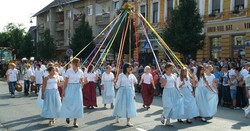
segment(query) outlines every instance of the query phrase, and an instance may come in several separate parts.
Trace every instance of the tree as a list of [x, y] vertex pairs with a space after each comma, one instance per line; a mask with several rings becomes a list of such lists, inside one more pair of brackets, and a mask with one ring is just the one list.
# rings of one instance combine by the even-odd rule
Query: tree
[[30, 40], [32, 40], [31, 35], [32, 34], [28, 33], [24, 36], [24, 42], [21, 44], [20, 49], [20, 55], [23, 57], [29, 58], [35, 55], [35, 48], [32, 41]]
[[10, 47], [10, 39], [11, 39], [9, 34], [6, 32], [0, 32], [0, 47]]
[[[72, 38], [72, 43], [68, 46], [74, 51], [74, 55], [75, 55], [80, 52], [83, 48], [93, 40], [92, 31], [91, 25], [90, 27], [89, 24], [85, 19], [85, 15], [83, 15], [81, 19], [79, 27], [78, 26], [75, 30], [74, 36]], [[78, 56], [81, 58], [85, 58], [90, 54], [94, 47], [94, 43], [93, 42]]]
[[56, 46], [53, 39], [50, 34], [50, 30], [48, 29], [46, 30], [45, 31], [44, 36], [43, 36], [41, 41], [38, 42], [38, 57], [40, 57], [42, 59], [51, 59], [55, 58], [56, 48]]
[[197, 51], [202, 48], [204, 44], [203, 41], [205, 37], [205, 35], [202, 30], [204, 26], [204, 22], [202, 20], [197, 8], [195, 0], [180, 0], [180, 4], [172, 13], [172, 19], [170, 22], [168, 27], [166, 27], [163, 33], [163, 37], [164, 39], [170, 47], [172, 49], [180, 53], [184, 56], [185, 60], [190, 54], [195, 60]]
[[20, 48], [22, 44], [24, 41], [25, 29], [21, 27], [23, 26], [20, 24], [16, 25], [13, 23], [9, 23], [5, 28], [5, 32], [9, 35], [10, 39], [9, 37], [9, 46], [14, 49], [13, 55], [14, 54], [16, 54], [17, 58], [22, 58], [21, 54], [19, 53], [21, 52]]

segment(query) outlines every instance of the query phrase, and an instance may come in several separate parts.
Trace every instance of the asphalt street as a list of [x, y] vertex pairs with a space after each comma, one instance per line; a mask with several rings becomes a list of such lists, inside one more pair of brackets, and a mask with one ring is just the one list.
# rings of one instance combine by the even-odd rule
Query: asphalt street
[[222, 107], [218, 107], [218, 111], [216, 115], [210, 120], [206, 123], [200, 121], [200, 119], [193, 120], [192, 124], [183, 123], [179, 123], [175, 120], [171, 120], [174, 126], [175, 127], [167, 127], [161, 124], [160, 118], [162, 111], [162, 102], [161, 97], [156, 96], [151, 107], [148, 111], [142, 108], [142, 101], [140, 93], [136, 93], [137, 108], [138, 116], [130, 120], [135, 125], [132, 127], [126, 127], [126, 119], [120, 119], [120, 124], [115, 124], [115, 118], [111, 116], [112, 114], [112, 109], [109, 109], [110, 105], [106, 106], [109, 108], [104, 108], [102, 104], [102, 100], [101, 96], [97, 96], [98, 104], [98, 108], [92, 109], [88, 109], [84, 108], [84, 118], [78, 120], [79, 128], [74, 128], [72, 120], [70, 124], [66, 124], [65, 119], [56, 119], [56, 124], [53, 126], [48, 126], [48, 120], [40, 117], [41, 109], [36, 106], [36, 101], [37, 97], [33, 93], [31, 96], [25, 97], [23, 93], [17, 93], [17, 96], [15, 98], [11, 98], [8, 91], [7, 83], [3, 81], [0, 81], [0, 131], [13, 131], [11, 130], [26, 131], [34, 130], [47, 131], [51, 130], [55, 131], [60, 130], [60, 131], [69, 130], [94, 131], [113, 131], [117, 130], [126, 131], [165, 131], [163, 130], [172, 131], [178, 130], [189, 131], [228, 131], [233, 130], [250, 131], [250, 119], [245, 117], [243, 110], [234, 110], [227, 108]]

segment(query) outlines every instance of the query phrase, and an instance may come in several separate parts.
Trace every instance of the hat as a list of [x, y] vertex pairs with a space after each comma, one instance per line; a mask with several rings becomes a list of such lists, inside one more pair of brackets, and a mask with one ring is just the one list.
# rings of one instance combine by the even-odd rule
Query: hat
[[250, 66], [250, 62], [247, 62], [243, 65], [247, 66]]
[[228, 66], [226, 65], [224, 65], [223, 68], [228, 68]]

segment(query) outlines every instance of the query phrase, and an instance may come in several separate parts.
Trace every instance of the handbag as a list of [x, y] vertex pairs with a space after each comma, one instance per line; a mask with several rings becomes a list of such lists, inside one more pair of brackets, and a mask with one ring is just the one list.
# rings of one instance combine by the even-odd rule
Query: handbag
[[16, 91], [18, 92], [22, 92], [23, 88], [23, 86], [19, 83], [17, 83], [16, 86]]
[[31, 85], [31, 91], [36, 91], [37, 89], [36, 85], [33, 83]]

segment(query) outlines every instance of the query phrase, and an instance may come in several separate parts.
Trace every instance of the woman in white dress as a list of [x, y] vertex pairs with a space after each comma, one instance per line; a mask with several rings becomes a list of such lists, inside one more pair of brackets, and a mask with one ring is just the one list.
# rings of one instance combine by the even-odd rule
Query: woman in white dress
[[102, 75], [101, 82], [101, 84], [103, 88], [103, 92], [102, 95], [104, 107], [106, 107], [106, 104], [111, 104], [111, 108], [113, 108], [113, 104], [115, 95], [114, 88], [114, 74], [111, 72], [112, 68], [112, 67], [108, 65], [107, 67], [106, 65], [106, 73], [105, 71]]
[[204, 67], [201, 65], [199, 65], [197, 70], [196, 77], [195, 75], [196, 85], [195, 96], [199, 112], [200, 116], [202, 117], [201, 120], [202, 122], [206, 122], [208, 121], [204, 118], [207, 117], [212, 117], [217, 111], [218, 97], [217, 92], [216, 85], [214, 82], [215, 77], [213, 76], [215, 75], [211, 74], [212, 68], [210, 67], [207, 68], [207, 71], [205, 76]]
[[187, 119], [186, 122], [188, 123], [192, 123], [191, 119], [195, 117], [199, 116], [199, 113], [195, 98], [193, 94], [194, 94], [193, 92], [192, 85], [194, 85], [195, 81], [189, 77], [187, 70], [185, 67], [180, 70], [180, 74], [178, 78], [177, 79], [177, 86], [180, 90], [183, 95], [184, 99], [184, 115], [179, 118], [178, 121], [179, 122], [184, 122], [180, 119]]
[[80, 63], [80, 59], [78, 58], [74, 58], [72, 61], [72, 65], [73, 67], [67, 70], [67, 71], [65, 74], [65, 78], [64, 87], [62, 91], [62, 97], [63, 95], [62, 102], [62, 107], [60, 116], [63, 118], [66, 118], [66, 123], [68, 124], [70, 123], [70, 119], [68, 118], [74, 118], [74, 124], [73, 122], [74, 127], [78, 128], [77, 119], [78, 118], [83, 118], [83, 102], [82, 91], [83, 77], [84, 77], [83, 73], [81, 69], [79, 69]]
[[49, 118], [49, 125], [54, 125], [55, 123], [55, 118], [59, 118], [61, 106], [61, 101], [60, 96], [58, 90], [58, 84], [57, 86], [58, 81], [55, 74], [55, 68], [53, 67], [49, 67], [47, 70], [49, 74], [48, 76], [44, 78], [43, 84], [42, 87], [42, 92], [41, 99], [45, 100], [44, 101], [42, 109], [41, 117], [48, 118]]
[[161, 81], [161, 87], [164, 88], [162, 97], [163, 105], [163, 110], [161, 120], [162, 124], [166, 125], [167, 126], [173, 126], [170, 122], [170, 118], [175, 119], [180, 118], [183, 114], [184, 116], [184, 102], [183, 97], [181, 93], [176, 85], [176, 78], [174, 74], [173, 75], [174, 64], [172, 63], [167, 63], [165, 67], [165, 74], [163, 74]]
[[116, 88], [118, 89], [116, 96], [114, 108], [113, 112], [113, 116], [117, 117], [116, 118], [116, 123], [119, 123], [119, 117], [126, 118], [127, 118], [127, 126], [132, 126], [134, 125], [130, 123], [130, 118], [133, 118], [137, 116], [136, 106], [135, 99], [135, 94], [133, 89], [133, 85], [136, 84], [137, 84], [137, 80], [132, 73], [130, 75], [132, 67], [131, 64], [127, 63], [126, 63], [123, 68], [123, 73], [119, 74], [118, 79], [116, 84]]

